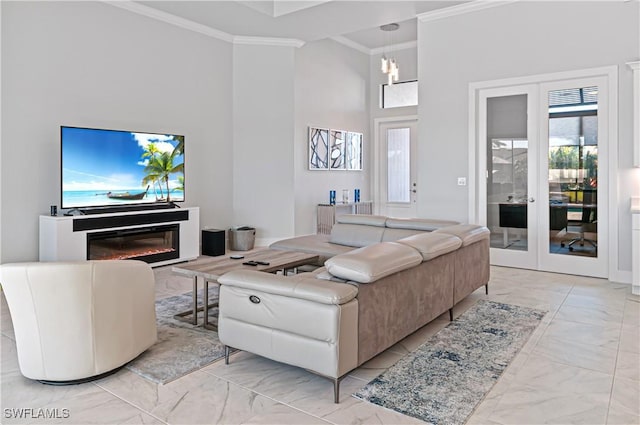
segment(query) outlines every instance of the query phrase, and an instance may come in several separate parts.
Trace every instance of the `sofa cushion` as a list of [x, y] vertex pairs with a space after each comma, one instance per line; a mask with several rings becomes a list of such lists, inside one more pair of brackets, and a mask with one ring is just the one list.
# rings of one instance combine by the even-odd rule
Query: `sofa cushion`
[[336, 215], [336, 223], [366, 225], [370, 226], [385, 227], [385, 223], [388, 217], [382, 216], [362, 214], [344, 214], [342, 215]]
[[395, 242], [384, 242], [361, 248], [335, 256], [324, 263], [330, 275], [360, 283], [370, 283], [389, 275], [416, 266], [422, 262], [422, 255], [415, 249], [406, 245]]
[[487, 227], [473, 224], [459, 224], [461, 225], [450, 226], [436, 230], [436, 232], [450, 234], [459, 237], [462, 241], [462, 246], [466, 246], [484, 239], [489, 239], [490, 235], [490, 232]]
[[385, 225], [389, 228], [418, 230], [423, 231], [434, 231], [440, 228], [459, 224], [459, 222], [446, 220], [424, 219], [415, 218], [409, 219], [391, 218], [387, 218]]
[[418, 250], [421, 254], [423, 258], [423, 261], [428, 261], [439, 256], [453, 251], [459, 248], [462, 244], [462, 240], [456, 236], [444, 233], [430, 232], [432, 233], [423, 233], [398, 240], [397, 242], [410, 246]]
[[329, 242], [335, 244], [353, 247], [362, 247], [374, 244], [381, 241], [385, 228], [376, 226], [339, 223], [334, 224], [329, 238]]

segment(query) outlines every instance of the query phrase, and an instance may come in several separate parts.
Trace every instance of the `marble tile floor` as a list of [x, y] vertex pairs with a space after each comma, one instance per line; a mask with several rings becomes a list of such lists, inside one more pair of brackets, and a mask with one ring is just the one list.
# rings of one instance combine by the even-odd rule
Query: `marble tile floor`
[[[221, 361], [165, 385], [157, 385], [127, 370], [122, 370], [109, 377], [82, 385], [59, 387], [43, 385], [24, 378], [19, 371], [11, 319], [3, 296], [0, 303], [1, 358], [1, 423], [61, 423], [226, 424], [415, 424], [422, 421], [355, 399], [350, 395], [402, 357], [415, 349], [449, 322], [446, 314], [414, 333], [349, 374], [341, 383], [341, 403], [333, 404], [332, 384], [327, 380], [300, 369], [281, 364], [244, 352], [233, 354], [230, 366]], [[522, 350], [470, 418], [468, 424], [640, 424], [640, 297], [631, 295], [629, 286], [592, 278], [498, 267], [493, 267], [488, 296], [480, 289], [456, 306], [455, 315], [460, 315], [480, 298], [548, 310], [548, 314]], [[157, 298], [163, 298], [191, 290], [191, 280], [172, 275], [170, 267], [155, 268]], [[20, 408], [68, 409], [69, 417], [54, 419], [18, 419], [10, 413]]]

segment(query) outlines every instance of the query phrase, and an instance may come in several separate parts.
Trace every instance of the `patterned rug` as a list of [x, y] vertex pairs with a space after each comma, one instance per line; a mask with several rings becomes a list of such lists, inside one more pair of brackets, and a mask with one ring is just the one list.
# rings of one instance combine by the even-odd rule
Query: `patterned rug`
[[[157, 319], [158, 341], [146, 351], [127, 365], [126, 368], [156, 383], [165, 384], [210, 364], [224, 357], [224, 347], [218, 339], [217, 332], [203, 329], [202, 326], [197, 326], [172, 318], [176, 313], [190, 309], [192, 301], [191, 292], [163, 299], [156, 301], [156, 313]], [[212, 284], [209, 289], [209, 299], [210, 303], [217, 300], [219, 289]], [[217, 308], [209, 310], [210, 318], [217, 313]], [[197, 322], [202, 323], [202, 311]], [[202, 301], [202, 290], [197, 298]]]
[[354, 397], [379, 405], [433, 424], [463, 424], [476, 407], [484, 398], [539, 324], [546, 312], [529, 308], [481, 300], [457, 319], [450, 323], [415, 351], [403, 358], [356, 393]]

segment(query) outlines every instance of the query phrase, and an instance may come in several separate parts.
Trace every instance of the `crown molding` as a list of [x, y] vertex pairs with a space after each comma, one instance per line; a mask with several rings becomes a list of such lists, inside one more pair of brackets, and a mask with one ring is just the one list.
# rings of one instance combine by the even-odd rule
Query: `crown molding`
[[172, 14], [143, 5], [130, 0], [119, 0], [113, 1], [107, 0], [103, 0], [104, 3], [116, 7], [141, 15], [154, 19], [195, 32], [214, 38], [228, 42], [233, 42], [234, 36], [225, 32], [214, 29], [205, 25], [200, 24], [193, 21], [176, 16]]
[[384, 47], [376, 48], [370, 50], [370, 55], [374, 55], [389, 52], [396, 51], [413, 48], [417, 48], [417, 40], [407, 42], [403, 43], [400, 43]]
[[473, 0], [471, 2], [423, 13], [416, 16], [419, 22], [428, 22], [443, 19], [448, 17], [460, 15], [486, 9], [505, 5], [513, 3], [520, 0]]
[[297, 39], [281, 38], [258, 37], [246, 36], [233, 36], [233, 44], [244, 45], [265, 45], [269, 46], [290, 47], [301, 48], [306, 42]]
[[278, 38], [236, 36], [195, 22], [160, 10], [137, 3], [131, 0], [101, 0], [106, 4], [173, 25], [214, 38], [235, 44], [281, 46], [300, 48], [306, 43], [298, 39]]
[[347, 38], [342, 36], [334, 36], [329, 38], [333, 40], [348, 47], [368, 55], [371, 55], [371, 49], [367, 48], [367, 47], [362, 45]]

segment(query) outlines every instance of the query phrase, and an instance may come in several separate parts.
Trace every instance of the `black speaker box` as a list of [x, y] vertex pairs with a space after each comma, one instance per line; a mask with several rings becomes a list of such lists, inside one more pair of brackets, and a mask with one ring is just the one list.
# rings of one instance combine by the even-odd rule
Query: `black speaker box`
[[206, 229], [202, 231], [202, 255], [211, 256], [216, 256], [225, 255], [225, 231], [217, 229]]

